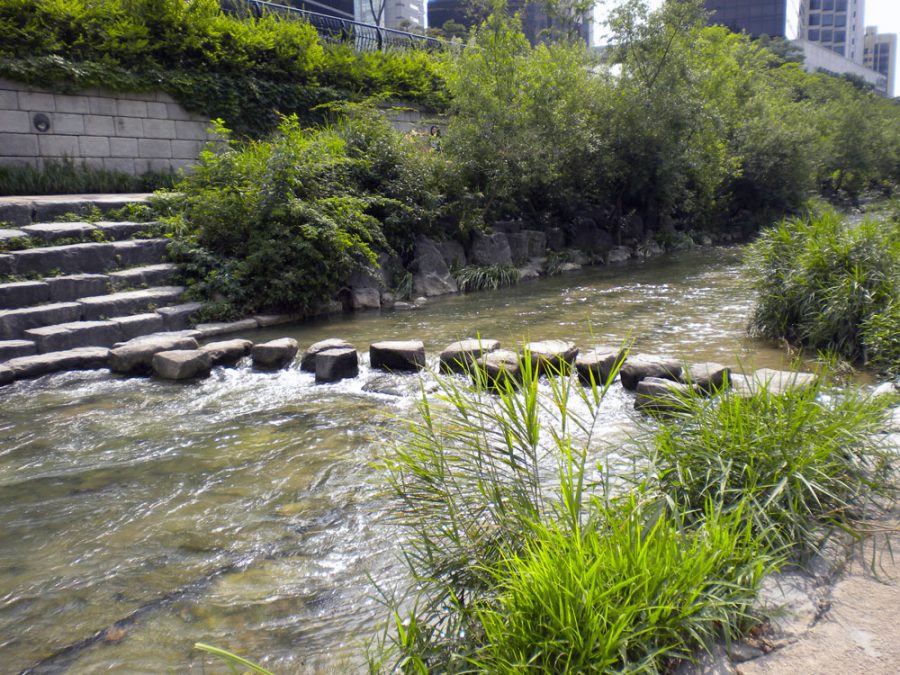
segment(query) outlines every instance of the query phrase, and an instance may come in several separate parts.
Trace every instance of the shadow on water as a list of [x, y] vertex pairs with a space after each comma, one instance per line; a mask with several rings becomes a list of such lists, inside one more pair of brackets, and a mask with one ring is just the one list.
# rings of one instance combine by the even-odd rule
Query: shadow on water
[[[262, 659], [277, 672], [314, 672], [359, 669], [360, 641], [370, 636], [381, 615], [369, 578], [389, 585], [400, 579], [397, 533], [387, 521], [385, 501], [371, 463], [384, 455], [401, 419], [414, 413], [416, 396], [429, 377], [374, 374], [367, 368], [366, 346], [377, 339], [423, 339], [431, 358], [448, 342], [478, 333], [512, 346], [524, 339], [572, 338], [583, 348], [634, 338], [636, 350], [662, 353], [691, 360], [784, 367], [784, 353], [744, 336], [752, 298], [738, 270], [739, 251], [718, 249], [614, 268], [593, 268], [496, 292], [437, 299], [418, 311], [375, 312], [262, 331], [247, 336], [255, 340], [292, 335], [304, 346], [327, 337], [342, 337], [356, 344], [364, 358], [359, 379], [317, 387], [311, 375], [294, 370], [263, 374], [243, 367], [215, 371], [209, 379], [187, 385], [114, 377], [100, 371], [61, 374], [12, 385], [0, 391], [0, 672], [203, 671], [203, 658], [190, 648], [200, 640]], [[611, 435], [632, 418], [630, 395], [616, 387], [603, 413]]]

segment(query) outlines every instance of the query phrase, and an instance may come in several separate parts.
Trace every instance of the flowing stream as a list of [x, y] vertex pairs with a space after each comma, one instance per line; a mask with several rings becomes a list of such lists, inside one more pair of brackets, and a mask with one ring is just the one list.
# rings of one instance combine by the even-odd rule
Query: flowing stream
[[[220, 672], [226, 669], [191, 649], [196, 640], [237, 651], [280, 673], [359, 671], [363, 640], [372, 636], [385, 611], [375, 598], [372, 578], [389, 586], [401, 577], [397, 533], [386, 517], [388, 505], [372, 463], [385, 455], [402, 418], [414, 415], [420, 376], [386, 376], [368, 371], [367, 344], [382, 339], [423, 339], [431, 362], [446, 343], [478, 333], [513, 347], [523, 339], [568, 338], [583, 348], [633, 339], [637, 351], [754, 367], [785, 367], [787, 356], [773, 345], [745, 336], [752, 295], [740, 272], [740, 249], [718, 249], [685, 253], [634, 264], [592, 268], [499, 291], [436, 299], [419, 310], [360, 314], [248, 334], [256, 341], [290, 335], [303, 347], [329, 336], [350, 340], [363, 356], [360, 377], [337, 385], [316, 386], [311, 375], [294, 370], [263, 374], [248, 368], [216, 369], [207, 381], [185, 384], [112, 376], [105, 371], [64, 373], [0, 388], [0, 673], [37, 672]], [[631, 398], [615, 385], [608, 410], [610, 425], [632, 419]]]

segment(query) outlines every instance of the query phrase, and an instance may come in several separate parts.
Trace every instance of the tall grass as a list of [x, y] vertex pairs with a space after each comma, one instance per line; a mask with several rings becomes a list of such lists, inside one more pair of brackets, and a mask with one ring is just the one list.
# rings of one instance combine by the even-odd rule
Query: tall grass
[[28, 166], [16, 167], [0, 167], [0, 196], [59, 194], [111, 193], [147, 192], [162, 188], [172, 187], [179, 177], [173, 172], [149, 172], [138, 176], [80, 165], [70, 158], [64, 158], [60, 160], [46, 160], [40, 169]]
[[514, 285], [519, 282], [520, 274], [518, 268], [511, 264], [504, 265], [476, 266], [463, 267], [453, 271], [453, 275], [461, 292], [465, 293], [484, 290], [495, 290], [499, 288]]
[[777, 566], [778, 555], [769, 554], [739, 509], [723, 514], [711, 500], [703, 523], [690, 522], [667, 507], [646, 483], [624, 497], [611, 494], [609, 471], [597, 472], [589, 458], [598, 451], [597, 429], [600, 407], [618, 367], [606, 382], [582, 388], [573, 377], [552, 372], [544, 384], [526, 353], [518, 387], [507, 381], [491, 394], [478, 377], [472, 387], [455, 378], [441, 379], [438, 397], [422, 399], [408, 436], [385, 463], [399, 524], [407, 531], [403, 555], [415, 584], [413, 595], [389, 598], [392, 618], [370, 663], [373, 671], [607, 672], [614, 668], [658, 673], [673, 658], [687, 658], [696, 647], [735, 636], [748, 619], [747, 609], [762, 575]]
[[831, 350], [852, 361], [868, 362], [886, 371], [896, 373], [900, 370], [900, 294], [900, 217], [888, 215], [878, 220], [868, 219], [858, 224], [849, 224], [831, 209], [799, 218], [789, 219], [764, 232], [748, 252], [747, 263], [758, 296], [751, 323], [751, 331], [764, 336], [785, 338], [791, 342], [814, 348]]
[[729, 395], [712, 401], [695, 396], [685, 399], [686, 412], [673, 414], [666, 424], [651, 429], [646, 449], [652, 460], [654, 482], [675, 510], [689, 518], [704, 520], [707, 505], [714, 502], [724, 514], [737, 512], [771, 550], [783, 550], [801, 558], [816, 550], [835, 529], [853, 530], [855, 521], [863, 518], [874, 497], [892, 495], [892, 455], [884, 448], [877, 432], [883, 428], [887, 408], [893, 403], [888, 397], [873, 397], [857, 388], [829, 391], [821, 379], [816, 385], [779, 394], [764, 387], [747, 397]]

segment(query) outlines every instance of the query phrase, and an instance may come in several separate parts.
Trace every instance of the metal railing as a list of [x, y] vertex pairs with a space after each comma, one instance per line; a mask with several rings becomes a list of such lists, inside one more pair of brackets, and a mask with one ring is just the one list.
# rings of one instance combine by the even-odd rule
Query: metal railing
[[422, 49], [432, 51], [445, 49], [449, 44], [441, 40], [423, 35], [416, 34], [309, 11], [259, 0], [223, 0], [221, 4], [224, 10], [236, 13], [246, 13], [252, 16], [259, 17], [266, 13], [276, 13], [295, 17], [309, 22], [317, 31], [324, 41], [335, 44], [348, 44], [360, 51], [384, 51], [390, 49]]

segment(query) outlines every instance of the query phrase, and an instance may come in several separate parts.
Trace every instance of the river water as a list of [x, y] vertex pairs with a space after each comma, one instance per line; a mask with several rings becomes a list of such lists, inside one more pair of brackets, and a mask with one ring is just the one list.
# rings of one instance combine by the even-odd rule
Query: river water
[[[415, 311], [372, 312], [252, 333], [254, 341], [291, 335], [304, 347], [327, 336], [349, 339], [364, 357], [359, 379], [317, 387], [311, 375], [294, 370], [263, 374], [247, 367], [216, 369], [207, 381], [185, 384], [112, 376], [104, 371], [64, 373], [0, 389], [0, 673], [16, 673], [36, 665], [38, 672], [220, 672], [224, 668], [191, 649], [197, 640], [240, 652], [281, 673], [358, 671], [363, 644], [385, 613], [374, 597], [373, 579], [388, 586], [400, 579], [397, 536], [386, 516], [388, 505], [372, 463], [385, 455], [404, 418], [414, 415], [419, 375], [385, 376], [368, 371], [366, 353], [369, 342], [386, 339], [423, 339], [431, 360], [446, 343], [477, 334], [513, 347], [524, 339], [569, 338], [584, 348], [633, 340], [634, 350], [751, 367], [785, 367], [786, 355], [772, 345], [745, 336], [752, 295], [740, 272], [740, 249], [714, 249], [616, 266], [592, 268], [499, 291], [438, 299]], [[633, 419], [631, 398], [616, 385], [605, 413], [611, 426]]]

